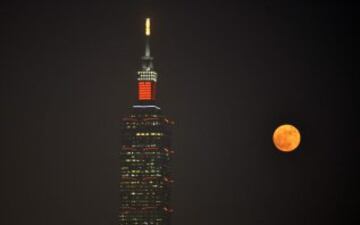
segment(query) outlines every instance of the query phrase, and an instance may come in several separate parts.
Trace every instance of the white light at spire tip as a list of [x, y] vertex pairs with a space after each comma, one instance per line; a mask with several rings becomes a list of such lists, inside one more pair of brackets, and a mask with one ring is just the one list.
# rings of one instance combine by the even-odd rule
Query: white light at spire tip
[[150, 36], [150, 18], [146, 18], [145, 28], [145, 32], [146, 36]]

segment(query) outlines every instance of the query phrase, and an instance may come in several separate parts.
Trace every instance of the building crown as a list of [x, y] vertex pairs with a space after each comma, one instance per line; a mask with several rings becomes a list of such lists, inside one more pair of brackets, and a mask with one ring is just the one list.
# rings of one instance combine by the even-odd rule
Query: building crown
[[142, 67], [140, 71], [138, 71], [138, 100], [143, 101], [154, 101], [155, 99], [156, 89], [157, 75], [156, 71], [152, 70], [154, 69], [153, 62], [153, 58], [150, 53], [150, 45], [151, 25], [150, 18], [146, 18], [145, 23], [145, 55], [141, 58], [142, 60]]

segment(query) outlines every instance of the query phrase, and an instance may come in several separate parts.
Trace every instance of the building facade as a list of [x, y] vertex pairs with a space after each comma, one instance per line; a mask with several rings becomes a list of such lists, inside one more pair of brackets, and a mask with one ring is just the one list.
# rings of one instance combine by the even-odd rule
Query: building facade
[[158, 75], [154, 69], [153, 62], [153, 58], [150, 53], [150, 20], [148, 17], [145, 22], [145, 54], [142, 58], [142, 66], [138, 74], [138, 90], [137, 103], [133, 105], [130, 113], [127, 117], [123, 118], [122, 143], [120, 154], [121, 171], [120, 190], [120, 210], [119, 217], [120, 225], [170, 225], [171, 215], [173, 211], [170, 205], [171, 188], [173, 182], [171, 171], [171, 160], [174, 153], [171, 147], [171, 134], [173, 122], [163, 115], [160, 108], [156, 103], [156, 87]]

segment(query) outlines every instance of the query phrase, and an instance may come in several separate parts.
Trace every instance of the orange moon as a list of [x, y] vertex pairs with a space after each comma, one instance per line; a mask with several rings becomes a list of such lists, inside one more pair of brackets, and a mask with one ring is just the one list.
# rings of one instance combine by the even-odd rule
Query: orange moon
[[301, 140], [301, 136], [299, 130], [294, 126], [290, 124], [285, 124], [280, 126], [274, 131], [273, 136], [273, 142], [277, 149], [284, 152], [290, 152], [296, 149], [299, 145]]

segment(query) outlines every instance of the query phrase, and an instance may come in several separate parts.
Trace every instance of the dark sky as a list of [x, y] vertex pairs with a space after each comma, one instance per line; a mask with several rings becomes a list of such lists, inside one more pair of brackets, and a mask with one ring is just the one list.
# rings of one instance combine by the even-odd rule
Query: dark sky
[[[302, 1], [241, 1], [237, 3], [178, 1], [129, 1], [124, 2], [98, 3], [13, 2], [1, 3], [0, 8], [0, 60], [1, 124], [0, 164], [1, 170], [0, 225], [116, 225], [119, 202], [119, 177], [120, 123], [122, 117], [127, 115], [136, 98], [136, 75], [144, 49], [143, 36], [143, 21], [146, 16], [153, 17], [152, 52], [155, 57], [155, 67], [159, 74], [159, 104], [165, 114], [176, 121], [174, 136], [175, 159], [173, 163], [176, 182], [173, 189], [174, 225], [297, 225], [344, 224], [345, 217], [355, 222], [359, 206], [359, 191], [355, 138], [355, 78], [352, 67], [353, 17], [355, 6], [343, 1], [306, 2]], [[292, 123], [302, 131], [302, 143], [298, 150], [288, 155], [275, 150], [271, 140], [273, 130], [281, 123]]]

